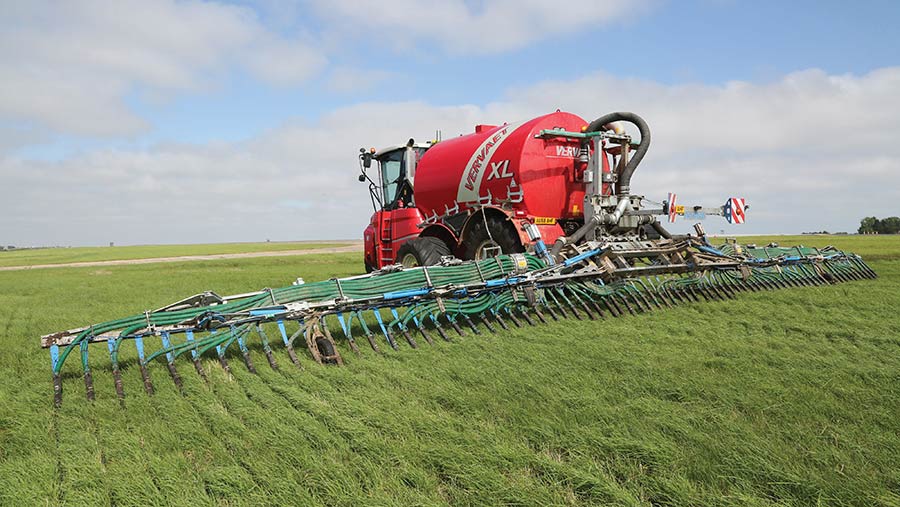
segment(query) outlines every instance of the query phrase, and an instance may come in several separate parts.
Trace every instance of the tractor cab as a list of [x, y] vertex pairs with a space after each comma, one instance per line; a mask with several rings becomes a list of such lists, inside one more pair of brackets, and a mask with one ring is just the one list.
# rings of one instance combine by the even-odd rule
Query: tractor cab
[[[413, 186], [415, 174], [415, 169], [419, 159], [430, 146], [430, 144], [420, 145], [410, 139], [406, 145], [392, 146], [377, 151], [361, 149], [360, 157], [361, 173], [358, 180], [364, 182], [368, 181], [371, 200], [375, 211], [383, 210], [387, 211], [414, 206]], [[369, 176], [368, 171], [372, 165], [372, 159], [378, 163], [377, 177], [373, 178]]]
[[[369, 192], [374, 211], [369, 224], [364, 233], [365, 243], [365, 263], [368, 272], [376, 267], [395, 263], [400, 245], [405, 241], [418, 235], [418, 225], [424, 219], [415, 205], [413, 188], [416, 167], [420, 158], [432, 144], [417, 144], [411, 138], [406, 145], [392, 146], [379, 151], [360, 149], [360, 169], [359, 182], [369, 182]], [[374, 160], [377, 164], [377, 171], [370, 171]]]

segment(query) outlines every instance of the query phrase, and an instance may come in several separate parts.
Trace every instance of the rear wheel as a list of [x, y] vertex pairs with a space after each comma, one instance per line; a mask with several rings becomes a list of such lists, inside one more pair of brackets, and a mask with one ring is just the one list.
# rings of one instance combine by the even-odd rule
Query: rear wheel
[[442, 257], [452, 255], [448, 246], [441, 239], [434, 237], [419, 237], [408, 241], [401, 246], [398, 252], [398, 261], [405, 267], [428, 266], [439, 264]]
[[468, 232], [464, 247], [464, 259], [469, 260], [480, 260], [500, 254], [523, 253], [525, 250], [512, 224], [508, 221], [495, 216], [476, 217]]

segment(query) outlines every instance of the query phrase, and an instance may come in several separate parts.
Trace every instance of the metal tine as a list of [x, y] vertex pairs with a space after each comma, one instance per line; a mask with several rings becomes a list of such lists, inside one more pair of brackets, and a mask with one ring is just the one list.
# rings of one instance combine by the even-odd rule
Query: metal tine
[[434, 314], [430, 314], [429, 316], [435, 328], [442, 339], [448, 342], [452, 341], [446, 334], [443, 329], [438, 319]]
[[376, 308], [372, 310], [372, 311], [375, 316], [378, 323], [381, 329], [383, 334], [391, 347], [395, 350], [399, 350], [399, 346], [394, 339], [390, 331], [384, 324], [383, 319], [380, 313], [380, 309]]
[[629, 289], [631, 286], [626, 284], [623, 288], [624, 289], [625, 297], [627, 300], [631, 301], [636, 310], [637, 313], [641, 313], [648, 312], [650, 309], [645, 308], [639, 296]]
[[831, 266], [828, 261], [823, 261], [820, 265], [823, 277], [830, 279], [829, 281], [833, 283], [837, 283], [843, 281], [842, 277]]
[[559, 290], [560, 296], [565, 302], [571, 312], [575, 317], [575, 318], [579, 320], [584, 320], [580, 313], [570, 299], [566, 295], [564, 290]]
[[86, 338], [81, 342], [80, 347], [82, 358], [84, 372], [83, 376], [86, 388], [86, 396], [88, 400], [93, 402], [95, 399], [95, 393], [94, 391], [92, 374], [88, 362], [88, 349], [89, 339]]
[[134, 340], [138, 354], [139, 362], [139, 366], [145, 390], [148, 395], [153, 395], [155, 391], [146, 366], [145, 358], [145, 354], [143, 342], [141, 335], [137, 335]]
[[595, 290], [588, 285], [585, 285], [586, 293], [582, 294], [582, 298], [587, 306], [593, 310], [599, 318], [604, 319], [607, 317], [597, 300], [602, 298]]
[[[249, 330], [241, 330], [236, 333], [236, 340], [247, 368], [250, 373], [257, 374], [257, 371], [255, 367], [249, 354], [249, 350], [247, 347], [243, 337]], [[232, 332], [234, 332], [234, 328], [232, 326]]]
[[416, 342], [412, 336], [409, 332], [406, 326], [398, 326], [402, 334], [413, 349], [419, 348]]
[[[167, 368], [177, 388], [183, 393], [183, 385], [182, 380], [175, 367], [174, 362], [174, 355], [170, 352], [166, 352]], [[164, 331], [160, 333], [162, 345], [164, 349], [169, 349], [171, 345], [168, 332]]]
[[302, 333], [302, 324], [300, 324], [300, 330], [290, 337], [288, 337], [286, 330], [285, 325], [283, 320], [278, 320], [276, 323], [283, 340], [291, 362], [301, 369], [304, 369], [300, 362], [293, 347], [293, 340]]
[[633, 283], [628, 283], [625, 287], [630, 297], [635, 303], [639, 311], [644, 312], [651, 312], [653, 308], [651, 304], [646, 299], [639, 289], [636, 288]]
[[415, 325], [424, 339], [431, 345], [435, 344], [432, 339], [418, 318], [414, 316], [413, 319]]
[[549, 303], [545, 297], [541, 302], [547, 310], [551, 317], [554, 321], [558, 321], [559, 317], [555, 312], [552, 307]]
[[[692, 280], [691, 282], [687, 284], [687, 289], [689, 293], [693, 296], [696, 302], [703, 302], [704, 300], [708, 301], [709, 300], [708, 296], [701, 294], [696, 288]], [[701, 295], [702, 297], [704, 299], [701, 299]]]
[[541, 322], [542, 323], [546, 324], [548, 322], [547, 321], [537, 305], [534, 306], [530, 308], [532, 309], [532, 310]]
[[[229, 364], [225, 356], [225, 348], [221, 344], [217, 344], [215, 347], [219, 361], [227, 375], [231, 376], [232, 374]], [[218, 332], [214, 330], [210, 334], [215, 334]]]
[[569, 317], [568, 313], [559, 301], [559, 300], [554, 293], [554, 290], [548, 288], [545, 292], [552, 300], [555, 307], [559, 312], [562, 318], [567, 318]]
[[502, 309], [502, 311], [505, 311], [508, 317], [513, 323], [517, 328], [522, 328], [523, 326], [521, 322], [513, 313], [508, 307]]
[[559, 295], [566, 303], [566, 305], [575, 317], [576, 319], [580, 320], [584, 320], [584, 319], [572, 303], [566, 295], [565, 291], [562, 289], [557, 289]]
[[589, 318], [591, 320], [596, 320], [597, 317], [592, 313], [582, 297], [578, 293], [578, 292], [570, 288], [569, 287], [569, 292], [573, 299], [575, 299], [582, 308], [584, 312]]
[[53, 381], [54, 399], [54, 405], [57, 409], [61, 406], [62, 400], [62, 385], [60, 376], [57, 372], [57, 366], [59, 358], [59, 346], [55, 344], [50, 346], [51, 364], [51, 369]]
[[713, 281], [716, 285], [718, 290], [720, 290], [725, 297], [732, 300], [736, 299], [737, 295], [733, 289], [720, 275], [716, 275], [715, 279]]
[[713, 284], [708, 281], [710, 280], [704, 280], [704, 285], [705, 289], [709, 292], [714, 299], [721, 301], [726, 301], [728, 298], [723, 295]]
[[409, 332], [406, 325], [402, 323], [396, 308], [391, 308], [390, 310], [395, 319], [398, 321], [397, 326], [400, 330], [402, 334], [412, 348], [415, 349], [419, 347], [417, 343]]
[[825, 260], [826, 267], [836, 276], [843, 281], [847, 282], [853, 280], [848, 275], [837, 266], [835, 264]]
[[873, 279], [877, 279], [878, 277], [877, 273], [869, 267], [867, 263], [860, 258], [856, 257], [858, 258], [854, 258], [854, 262], [866, 273], [868, 274], [868, 278]]
[[480, 318], [490, 332], [494, 333], [496, 332], [496, 328], [494, 328], [487, 316], [486, 313], [488, 312], [483, 312], [480, 314]]
[[[708, 294], [703, 286], [699, 284], [696, 280], [692, 280], [692, 282], [689, 286], [690, 290], [702, 297], [706, 302], [712, 301], [713, 297], [709, 294]], [[698, 301], [702, 301], [699, 298]]]
[[606, 319], [604, 318], [608, 317], [594, 297], [586, 299], [590, 306], [594, 309], [597, 314], [601, 319]]
[[448, 313], [443, 313], [447, 321], [451, 326], [461, 337], [466, 335], [465, 333], [452, 316]]
[[742, 289], [735, 283], [733, 279], [725, 274], [720, 274], [719, 277], [724, 287], [727, 287], [733, 299], [737, 299], [739, 293]]
[[479, 329], [477, 327], [473, 321], [467, 314], [463, 313], [460, 314], [466, 322], [467, 324], [475, 335], [479, 335], [480, 333]]
[[488, 310], [488, 314], [494, 317], [494, 318], [500, 325], [503, 330], [509, 330], [509, 327], [502, 318], [497, 312], [491, 309], [492, 310]]
[[[205, 382], [208, 382], [208, 378], [201, 364], [198, 352], [196, 348], [191, 350], [192, 360], [193, 363], [197, 372]], [[187, 330], [185, 334], [187, 342], [194, 342], [194, 337], [193, 330]]]
[[656, 294], [655, 287], [654, 289], [651, 282], [648, 288], [649, 279], [646, 284], [644, 280], [645, 279], [637, 278], [632, 281], [633, 287], [635, 283], [641, 286], [641, 289], [638, 289], [642, 294], [644, 298], [648, 303], [652, 303], [651, 306], [654, 305], [658, 308], [663, 308], [663, 306], [659, 301]]
[[852, 263], [846, 262], [845, 267], [846, 271], [850, 277], [851, 276], [853, 280], [860, 280], [864, 278], [862, 272], [857, 269]]
[[625, 299], [617, 290], [612, 294], [614, 301], [616, 297], [617, 298], [625, 305], [625, 307], [632, 316], [636, 315], [636, 313], [630, 304], [629, 304], [627, 299]]
[[522, 316], [530, 326], [535, 326], [536, 324], [534, 320], [528, 315], [527, 311], [523, 308], [519, 307], [518, 310]]
[[361, 356], [361, 353], [352, 335], [352, 330], [351, 330], [353, 314], [351, 313], [347, 319], [345, 320], [343, 312], [338, 312], [336, 315], [343, 333], [349, 344], [351, 349], [357, 356]]
[[679, 293], [676, 287], [673, 287], [672, 279], [667, 280], [665, 285], [660, 284], [661, 290], [664, 291], [668, 298], [672, 302], [673, 307], [684, 303], [685, 302]]
[[[654, 305], [645, 293], [645, 290], [642, 290], [636, 286], [641, 281], [638, 279], [631, 279], [629, 285], [633, 290], [635, 298], [641, 302], [646, 310], [644, 311], [650, 312], [654, 309]], [[646, 290], [646, 285], [645, 287], [641, 282], [641, 286]]]
[[120, 339], [112, 339], [107, 341], [111, 362], [115, 388], [117, 397], [124, 408], [124, 400], [125, 396], [117, 356], [117, 350], [120, 343]]
[[263, 329], [261, 324], [257, 323], [255, 327], [257, 334], [260, 339], [265, 354], [268, 362], [271, 368], [275, 370], [279, 369], [273, 355], [272, 350], [269, 344], [267, 336]]
[[377, 344], [374, 335], [369, 328], [360, 311], [356, 309], [355, 316], [356, 316], [371, 347], [375, 352], [380, 353], [380, 349]]
[[573, 295], [583, 309], [583, 310], [590, 320], [597, 320], [598, 318], [602, 319], [603, 317], [602, 311], [597, 306], [592, 299], [590, 299], [589, 295], [573, 291]]
[[788, 267], [784, 267], [782, 273], [782, 278], [787, 287], [793, 288], [798, 286], [795, 274], [793, 270]]
[[606, 307], [610, 312], [613, 317], [620, 317], [623, 313], [616, 303], [612, 297], [611, 291], [609, 294], [602, 295], [600, 299]]
[[668, 308], [672, 308], [674, 305], [668, 298], [666, 293], [658, 277], [655, 279], [661, 284], [658, 286], [652, 282], [648, 277], [647, 282], [651, 288], [652, 294], [654, 294], [654, 298], [659, 298]]

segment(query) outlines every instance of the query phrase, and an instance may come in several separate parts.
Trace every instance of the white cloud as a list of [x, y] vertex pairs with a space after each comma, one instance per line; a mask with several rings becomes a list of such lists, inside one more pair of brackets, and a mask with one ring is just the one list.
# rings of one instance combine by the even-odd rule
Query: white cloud
[[27, 2], [5, 2], [0, 9], [0, 117], [33, 123], [59, 132], [83, 135], [130, 135], [144, 130], [148, 125], [125, 104], [128, 94], [140, 87], [162, 92], [205, 91], [234, 67], [242, 68], [261, 79], [279, 85], [292, 85], [304, 81], [323, 67], [326, 58], [304, 41], [285, 39], [266, 30], [252, 9], [210, 2], [162, 0], [153, 2], [126, 0], [111, 2], [92, 0], [61, 2], [36, 0]]
[[581, 2], [575, 9], [562, 8], [557, 3], [540, 0], [485, 0], [478, 2], [451, 0], [424, 2], [413, 0], [394, 0], [387, 2], [374, 2], [354, 0], [333, 0], [326, 3], [312, 4], [323, 18], [331, 22], [331, 29], [343, 32], [344, 36], [363, 36], [370, 42], [388, 41], [398, 47], [410, 49], [423, 40], [436, 43], [449, 53], [497, 53], [520, 48], [536, 41], [544, 40], [556, 35], [570, 34], [586, 27], [639, 16], [653, 3], [646, 0], [633, 0], [628, 2], [602, 1]]
[[633, 181], [633, 190], [660, 201], [668, 191], [677, 191], [683, 204], [720, 205], [728, 195], [746, 196], [752, 207], [746, 226], [728, 226], [719, 217], [706, 220], [709, 232], [797, 232], [805, 230], [853, 230], [864, 215], [900, 215], [900, 144], [900, 68], [884, 68], [865, 75], [828, 75], [817, 70], [794, 73], [768, 84], [730, 83], [721, 86], [664, 84], [597, 74], [570, 82], [547, 82], [509, 92], [504, 99], [484, 106], [464, 105], [440, 107], [420, 102], [358, 104], [333, 111], [316, 121], [286, 124], [243, 143], [197, 145], [160, 145], [143, 151], [97, 150], [54, 163], [0, 157], [0, 230], [6, 233], [5, 243], [91, 244], [279, 239], [359, 238], [371, 212], [365, 186], [356, 181], [358, 148], [403, 143], [407, 138], [427, 139], [439, 128], [446, 138], [469, 132], [476, 123], [510, 122], [562, 108], [582, 115], [587, 120], [613, 110], [633, 110], [647, 119], [653, 132], [653, 145]]
[[327, 82], [327, 91], [347, 94], [352, 93], [358, 93], [369, 90], [388, 80], [402, 80], [403, 78], [397, 74], [389, 71], [377, 69], [364, 69], [342, 66], [334, 68], [330, 73]]

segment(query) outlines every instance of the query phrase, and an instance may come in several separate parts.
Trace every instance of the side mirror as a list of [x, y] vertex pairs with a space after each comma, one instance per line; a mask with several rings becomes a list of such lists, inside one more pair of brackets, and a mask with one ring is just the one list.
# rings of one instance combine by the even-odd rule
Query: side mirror
[[[360, 158], [362, 162], [362, 166], [367, 169], [371, 167], [372, 156], [374, 149], [368, 151], [364, 148], [360, 148]], [[364, 181], [361, 178], [360, 181]]]
[[360, 174], [358, 177], [358, 181], [360, 182], [364, 182], [366, 181], [366, 177], [364, 174]]

